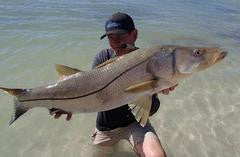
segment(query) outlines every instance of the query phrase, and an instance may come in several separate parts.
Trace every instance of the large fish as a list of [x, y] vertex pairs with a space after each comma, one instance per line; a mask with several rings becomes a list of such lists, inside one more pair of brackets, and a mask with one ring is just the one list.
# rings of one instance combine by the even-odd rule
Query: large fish
[[10, 123], [11, 124], [28, 110], [35, 107], [44, 107], [49, 109], [54, 108], [61, 109], [72, 113], [85, 112], [95, 112], [104, 111], [119, 107], [126, 104], [132, 104], [131, 107], [136, 118], [143, 126], [146, 124], [151, 106], [151, 95], [160, 91], [176, 85], [183, 79], [196, 72], [204, 70], [223, 59], [228, 54], [217, 48], [193, 47], [187, 47], [171, 45], [167, 45], [163, 46], [157, 46], [149, 48], [136, 50], [130, 53], [110, 60], [106, 62], [94, 69], [89, 71], [82, 71], [59, 65], [56, 66], [59, 73], [66, 76], [52, 84], [28, 89], [13, 89], [0, 87], [3, 90], [15, 96], [14, 101], [15, 105], [14, 110]]

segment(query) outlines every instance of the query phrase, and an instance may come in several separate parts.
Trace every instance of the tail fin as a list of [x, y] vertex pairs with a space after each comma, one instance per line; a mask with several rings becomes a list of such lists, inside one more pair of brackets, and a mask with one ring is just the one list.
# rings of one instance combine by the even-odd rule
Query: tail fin
[[18, 89], [8, 88], [0, 87], [0, 89], [1, 89], [9, 94], [10, 94], [17, 97], [22, 94], [27, 90], [25, 89]]
[[29, 110], [29, 108], [24, 107], [18, 100], [17, 98], [14, 98], [14, 105], [15, 103], [14, 107], [14, 111], [11, 117], [11, 119], [9, 123], [10, 126], [14, 121], [15, 121], [21, 116]]
[[9, 124], [10, 125], [17, 119], [22, 115], [30, 109], [28, 108], [27, 108], [18, 101], [18, 97], [19, 97], [24, 94], [27, 90], [25, 89], [15, 89], [0, 87], [0, 89], [1, 89], [10, 94], [14, 96], [15, 96], [14, 101], [14, 111], [13, 113], [10, 121]]

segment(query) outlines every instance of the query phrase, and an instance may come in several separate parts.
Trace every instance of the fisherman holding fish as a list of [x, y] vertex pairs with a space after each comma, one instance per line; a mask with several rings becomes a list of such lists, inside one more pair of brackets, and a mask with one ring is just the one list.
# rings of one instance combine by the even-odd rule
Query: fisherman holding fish
[[0, 87], [0, 89], [14, 96], [14, 110], [9, 125], [13, 124], [18, 118], [33, 108], [38, 107], [43, 107], [49, 109], [51, 115], [55, 114], [55, 118], [59, 118], [63, 114], [67, 114], [67, 120], [70, 120], [73, 113], [99, 112], [97, 118], [96, 132], [93, 135], [94, 139], [93, 143], [97, 145], [112, 145], [123, 139], [128, 140], [138, 155], [147, 157], [166, 156], [159, 139], [156, 134], [148, 119], [153, 114], [158, 110], [160, 103], [157, 97], [156, 93], [160, 93], [167, 94], [175, 88], [178, 83], [191, 75], [209, 68], [222, 60], [227, 56], [227, 52], [217, 47], [192, 47], [172, 45], [159, 45], [152, 47], [138, 50], [135, 46], [135, 42], [137, 38], [137, 30], [134, 25], [132, 18], [126, 14], [122, 13], [116, 13], [106, 22], [105, 27], [106, 33], [100, 38], [108, 37], [109, 42], [111, 49], [107, 49], [102, 51], [96, 55], [93, 65], [93, 69], [88, 71], [82, 71], [78, 69], [57, 64], [56, 68], [61, 78], [53, 83], [32, 88], [12, 88]]
[[[98, 112], [96, 122], [96, 130], [92, 137], [94, 138], [93, 143], [96, 145], [106, 146], [110, 146], [116, 143], [122, 139], [126, 139], [132, 146], [134, 150], [139, 156], [144, 157], [165, 157], [166, 154], [154, 129], [148, 120], [147, 124], [143, 127], [137, 122], [127, 103], [126, 105], [110, 110], [102, 112]], [[106, 33], [99, 38], [102, 39], [107, 36], [111, 48], [103, 50], [96, 55], [93, 63], [92, 68], [95, 68], [99, 65], [112, 58], [126, 54], [137, 49], [135, 46], [135, 42], [137, 39], [138, 32], [131, 17], [127, 14], [118, 12], [114, 14], [106, 21], [105, 26]], [[157, 112], [160, 106], [160, 102], [158, 98], [157, 94], [152, 94], [152, 104], [150, 112], [150, 116]], [[49, 111], [51, 115], [56, 114], [53, 116], [57, 119], [63, 114], [67, 114], [67, 120], [71, 120], [72, 113], [67, 112], [53, 109]], [[175, 86], [168, 89], [162, 90], [161, 93], [165, 94], [169, 94], [169, 90], [170, 91], [174, 90]]]

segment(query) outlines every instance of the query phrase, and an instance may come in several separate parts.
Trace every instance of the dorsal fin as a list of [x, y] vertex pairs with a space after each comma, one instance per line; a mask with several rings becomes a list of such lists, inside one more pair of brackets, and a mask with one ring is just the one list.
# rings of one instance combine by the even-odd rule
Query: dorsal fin
[[56, 71], [57, 71], [60, 77], [61, 77], [69, 76], [80, 72], [84, 72], [78, 69], [74, 68], [73, 68], [63, 65], [59, 64], [55, 64]]

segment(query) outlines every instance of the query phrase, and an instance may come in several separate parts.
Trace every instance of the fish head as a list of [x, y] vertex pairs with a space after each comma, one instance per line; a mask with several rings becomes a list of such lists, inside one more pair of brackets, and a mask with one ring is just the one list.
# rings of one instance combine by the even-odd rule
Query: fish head
[[227, 54], [227, 52], [215, 47], [211, 48], [201, 47], [177, 47], [174, 52], [176, 65], [176, 69], [177, 69], [179, 73], [184, 74], [190, 74], [204, 70], [219, 62], [225, 58]]

